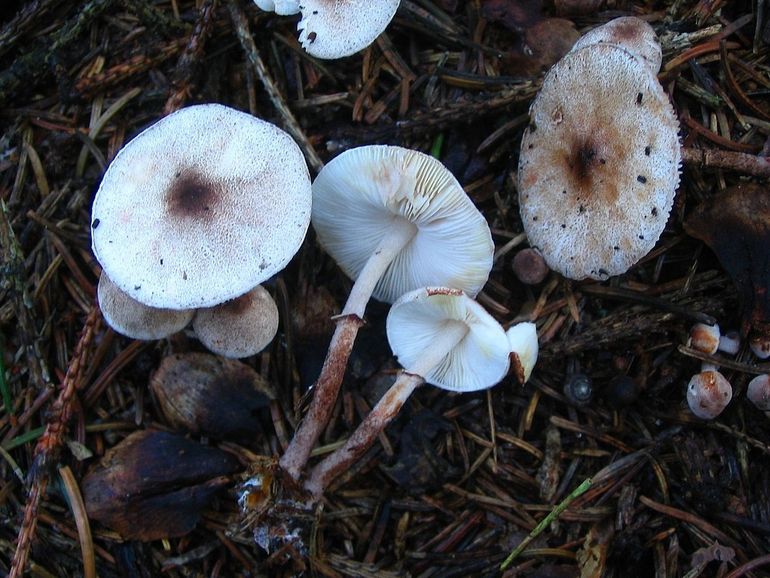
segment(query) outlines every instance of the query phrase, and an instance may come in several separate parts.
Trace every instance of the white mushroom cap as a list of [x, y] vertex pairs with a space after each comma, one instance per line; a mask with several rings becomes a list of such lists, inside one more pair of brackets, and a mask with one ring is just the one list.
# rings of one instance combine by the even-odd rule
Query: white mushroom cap
[[747, 387], [746, 394], [747, 397], [759, 410], [766, 411], [770, 410], [770, 375], [766, 374], [756, 376], [750, 381]]
[[702, 419], [713, 419], [722, 413], [731, 400], [732, 396], [732, 387], [720, 372], [713, 370], [700, 372], [691, 378], [687, 390], [687, 398], [688, 404], [693, 414]]
[[162, 339], [183, 329], [193, 318], [195, 310], [175, 310], [149, 307], [137, 301], [121, 290], [108, 278], [106, 274], [101, 273], [97, 289], [97, 295], [100, 309], [107, 324], [119, 333], [133, 339], [144, 340], [151, 340]]
[[770, 357], [770, 339], [761, 335], [752, 335], [749, 340], [749, 345], [752, 352], [758, 359], [766, 359]]
[[355, 148], [342, 153], [326, 165], [313, 183], [313, 199], [312, 220], [320, 242], [348, 276], [355, 279], [395, 220], [408, 220], [416, 226], [417, 232], [409, 243], [395, 258], [377, 284], [372, 295], [378, 300], [392, 302], [405, 293], [420, 287], [439, 285], [457, 288], [474, 297], [485, 284], [492, 265], [493, 245], [488, 225], [452, 174], [436, 159], [420, 152], [394, 146], [375, 145]]
[[731, 355], [737, 354], [740, 349], [741, 339], [739, 332], [735, 330], [730, 330], [719, 337], [719, 341], [718, 350]]
[[581, 37], [573, 46], [572, 52], [588, 46], [605, 43], [615, 44], [620, 46], [637, 57], [643, 60], [652, 74], [657, 74], [660, 69], [662, 61], [662, 50], [656, 34], [652, 27], [647, 22], [635, 17], [618, 17], [590, 31]]
[[272, 11], [279, 15], [292, 15], [297, 13], [300, 11], [299, 0], [254, 0], [257, 6], [264, 11]]
[[519, 202], [523, 224], [531, 245], [538, 248], [551, 268], [572, 279], [602, 279], [623, 273], [652, 249], [663, 230], [672, 206], [679, 176], [680, 152], [677, 133], [678, 123], [667, 97], [656, 79], [637, 58], [616, 45], [601, 44], [570, 52], [549, 71], [530, 111], [531, 122], [522, 139], [518, 178]]
[[279, 321], [278, 309], [269, 292], [261, 286], [257, 286], [246, 294], [211, 308], [198, 310], [193, 321], [193, 329], [197, 337], [206, 348], [213, 352], [228, 358], [241, 358], [256, 354], [267, 346], [272, 340], [277, 332]]
[[695, 323], [689, 331], [688, 346], [707, 354], [714, 354], [719, 349], [720, 341], [720, 330], [719, 325], [708, 325], [704, 323]]
[[304, 49], [310, 54], [318, 58], [329, 59], [340, 58], [351, 55], [370, 45], [383, 32], [394, 16], [401, 0], [302, 0], [300, 7], [302, 18], [298, 24], [299, 40]]
[[183, 309], [212, 306], [242, 294], [285, 267], [304, 239], [310, 216], [311, 194], [309, 175], [301, 150], [287, 134], [271, 124], [225, 106], [210, 104], [184, 108], [166, 117], [139, 134], [121, 150], [106, 171], [92, 207], [92, 244], [95, 255], [113, 282], [133, 298], [152, 307]]
[[509, 367], [510, 344], [503, 328], [483, 307], [459, 290], [437, 287], [433, 288], [421, 288], [403, 295], [392, 307], [387, 318], [386, 329], [389, 343], [394, 354], [407, 372], [411, 372], [424, 355], [448, 328], [462, 324], [467, 328], [467, 333], [442, 361], [424, 376], [426, 382], [447, 390], [458, 391], [474, 391], [491, 387], [503, 379], [507, 374]]
[[536, 324], [529, 322], [523, 322], [510, 327], [506, 332], [509, 341], [510, 349], [511, 363], [514, 372], [517, 378], [522, 385], [528, 381], [534, 367], [538, 358], [539, 348]]

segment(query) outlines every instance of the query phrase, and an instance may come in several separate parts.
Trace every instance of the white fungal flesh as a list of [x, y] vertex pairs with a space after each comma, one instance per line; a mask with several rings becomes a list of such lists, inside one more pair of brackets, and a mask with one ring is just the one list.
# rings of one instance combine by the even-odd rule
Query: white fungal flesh
[[401, 0], [302, 0], [299, 7], [302, 13], [302, 18], [298, 25], [300, 43], [307, 52], [316, 57], [326, 59], [340, 58], [351, 55], [370, 45], [383, 32], [394, 16]]
[[[498, 322], [472, 299], [460, 291], [444, 288], [421, 288], [406, 294], [393, 305], [387, 319], [387, 335], [392, 350], [401, 365], [410, 373], [418, 373], [429, 383], [444, 389], [455, 391], [474, 391], [491, 387], [503, 379], [508, 372], [510, 345], [505, 332]], [[445, 333], [454, 332], [459, 323], [467, 328], [467, 333], [435, 367], [423, 374], [421, 365], [424, 358]]]
[[598, 44], [569, 53], [549, 71], [530, 111], [531, 122], [522, 139], [518, 178], [520, 212], [530, 244], [540, 250], [549, 267], [572, 279], [592, 278], [602, 279], [623, 273], [652, 249], [665, 227], [679, 179], [680, 151], [677, 133], [678, 123], [667, 97], [657, 80], [637, 58], [616, 45]]
[[417, 230], [412, 240], [398, 253], [376, 285], [373, 295], [378, 300], [392, 302], [405, 293], [420, 287], [439, 285], [457, 288], [474, 297], [486, 282], [492, 263], [493, 245], [488, 225], [451, 173], [437, 159], [419, 152], [395, 146], [368, 146], [347, 150], [327, 164], [313, 183], [312, 221], [320, 242], [348, 276], [355, 279], [377, 247], [388, 234], [393, 222], [407, 220], [416, 225]]
[[299, 0], [254, 0], [257, 6], [264, 11], [272, 11], [279, 15], [290, 15], [298, 13], [300, 11]]
[[149, 307], [137, 301], [121, 290], [106, 276], [103, 272], [100, 277], [97, 289], [98, 302], [103, 316], [108, 325], [117, 332], [132, 339], [147, 340], [161, 339], [181, 330], [189, 324], [195, 312], [194, 310], [175, 310]]
[[94, 253], [112, 281], [133, 298], [149, 306], [178, 309], [209, 307], [243, 294], [285, 267], [304, 239], [310, 216], [311, 194], [309, 175], [301, 150], [288, 135], [276, 127], [240, 111], [214, 104], [192, 106], [171, 114], [139, 134], [121, 150], [106, 171], [92, 207], [92, 243]]

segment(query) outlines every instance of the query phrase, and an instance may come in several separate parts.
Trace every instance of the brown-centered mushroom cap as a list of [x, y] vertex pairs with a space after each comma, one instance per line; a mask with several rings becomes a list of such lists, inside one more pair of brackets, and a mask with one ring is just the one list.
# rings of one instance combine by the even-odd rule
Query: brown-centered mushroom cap
[[662, 60], [662, 50], [656, 34], [652, 27], [646, 22], [636, 17], [618, 17], [590, 31], [581, 37], [573, 46], [572, 51], [578, 50], [584, 47], [605, 43], [615, 44], [620, 46], [644, 61], [652, 74], [657, 74], [660, 68]]
[[678, 123], [667, 97], [657, 80], [639, 59], [617, 45], [597, 44], [571, 52], [550, 70], [530, 111], [531, 123], [525, 131], [521, 146], [518, 180], [520, 209], [524, 227], [531, 245], [538, 248], [551, 268], [572, 279], [592, 278], [601, 279], [623, 273], [653, 248], [665, 226], [679, 179], [680, 150], [677, 133]]
[[300, 4], [302, 19], [298, 25], [300, 43], [307, 52], [316, 57], [326, 59], [340, 58], [354, 54], [371, 44], [385, 29], [394, 16], [401, 0], [303, 0]]
[[129, 142], [110, 164], [94, 200], [92, 212], [92, 244], [95, 255], [112, 281], [135, 300], [153, 307], [185, 309], [211, 306], [245, 293], [286, 266], [304, 239], [310, 216], [311, 192], [309, 176], [303, 155], [291, 137], [273, 125], [223, 105], [209, 104], [184, 108], [160, 120]]
[[210, 351], [229, 358], [241, 358], [256, 354], [268, 345], [277, 332], [279, 320], [278, 308], [270, 295], [262, 286], [257, 286], [246, 294], [211, 308], [198, 310], [193, 321], [193, 329], [198, 338]]
[[106, 274], [101, 273], [97, 289], [98, 302], [103, 316], [108, 325], [121, 334], [133, 339], [144, 340], [162, 339], [185, 328], [193, 318], [195, 310], [175, 310], [149, 307], [137, 301], [121, 290], [108, 278]]
[[722, 413], [731, 400], [732, 396], [732, 388], [730, 384], [722, 374], [715, 370], [707, 370], [693, 376], [688, 384], [687, 393], [688, 404], [693, 414], [702, 419], [713, 419]]

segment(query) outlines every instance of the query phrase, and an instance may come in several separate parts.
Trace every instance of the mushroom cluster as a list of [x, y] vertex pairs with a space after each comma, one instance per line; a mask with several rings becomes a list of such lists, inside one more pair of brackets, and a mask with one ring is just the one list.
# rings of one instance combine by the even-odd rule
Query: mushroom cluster
[[370, 45], [383, 32], [394, 16], [401, 0], [378, 0], [374, 2], [362, 2], [358, 0], [274, 0], [254, 0], [258, 7], [266, 11], [272, 11], [280, 15], [290, 15], [302, 12], [298, 27], [300, 45], [311, 55], [323, 59], [334, 59], [349, 56]]
[[276, 306], [260, 284], [285, 266], [302, 244], [310, 220], [311, 192], [309, 175], [301, 150], [288, 135], [276, 127], [250, 115], [215, 103], [181, 109], [147, 128], [121, 149], [106, 171], [92, 206], [92, 249], [103, 270], [97, 293], [106, 320], [116, 331], [137, 339], [158, 339], [184, 328], [193, 318], [193, 329], [204, 344], [215, 352], [232, 357], [251, 355], [263, 348], [274, 337], [278, 323]]
[[552, 67], [530, 109], [530, 123], [522, 139], [518, 175], [519, 204], [523, 225], [531, 246], [539, 250], [550, 268], [572, 279], [603, 279], [623, 273], [654, 247], [666, 224], [679, 180], [680, 151], [677, 120], [668, 98], [655, 76], [661, 61], [661, 50], [651, 26], [636, 18], [620, 18], [586, 34], [561, 61]]

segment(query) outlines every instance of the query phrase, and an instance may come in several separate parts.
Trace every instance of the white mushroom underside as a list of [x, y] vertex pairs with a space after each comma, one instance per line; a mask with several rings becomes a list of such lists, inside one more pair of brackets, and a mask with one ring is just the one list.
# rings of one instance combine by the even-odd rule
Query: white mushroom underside
[[575, 280], [589, 277], [600, 279], [623, 273], [653, 248], [665, 226], [678, 182], [680, 157], [676, 118], [663, 90], [641, 61], [616, 45], [594, 45], [568, 54], [546, 76], [543, 86], [530, 111], [531, 123], [522, 141], [519, 169], [519, 197], [522, 220], [531, 244], [539, 248], [550, 267]]
[[132, 339], [145, 340], [162, 339], [181, 330], [189, 324], [195, 312], [194, 310], [173, 310], [149, 307], [135, 300], [120, 290], [103, 272], [100, 277], [97, 289], [98, 302], [103, 316], [108, 325], [117, 332]]
[[393, 305], [387, 319], [387, 334], [392, 351], [406, 371], [412, 370], [450, 324], [463, 323], [469, 328], [467, 334], [433, 370], [422, 376], [426, 382], [447, 390], [458, 391], [475, 391], [493, 386], [505, 377], [509, 368], [509, 342], [504, 330], [481, 306], [462, 292], [438, 288], [422, 288], [406, 294]]
[[311, 198], [309, 176], [303, 155], [291, 138], [277, 127], [236, 110], [211, 104], [185, 108], [159, 121], [128, 143], [109, 166], [94, 200], [92, 212], [92, 242], [95, 255], [114, 283], [135, 299], [150, 306], [183, 309], [211, 306], [242, 294], [285, 267], [302, 242], [309, 222]]
[[430, 285], [441, 285], [460, 289], [474, 297], [486, 282], [492, 263], [493, 244], [487, 223], [451, 173], [436, 159], [419, 152], [391, 146], [367, 146], [346, 151], [327, 164], [313, 183], [312, 221], [321, 243], [337, 262], [346, 274], [355, 279], [380, 242], [387, 234], [392, 220], [407, 218], [416, 225], [417, 231], [413, 239], [397, 256], [375, 287], [373, 297], [391, 303], [408, 291]]
[[299, 41], [308, 53], [319, 58], [331, 59], [344, 57], [356, 53], [371, 44], [385, 29], [394, 16], [399, 4], [400, 0], [301, 0], [300, 7], [302, 18], [298, 25]]

